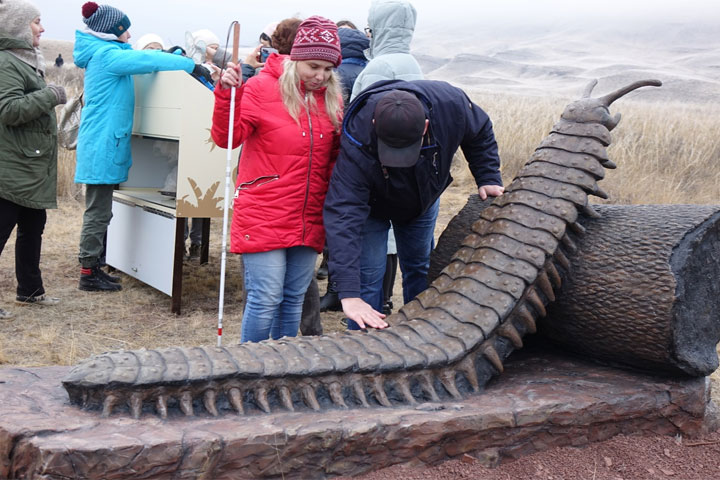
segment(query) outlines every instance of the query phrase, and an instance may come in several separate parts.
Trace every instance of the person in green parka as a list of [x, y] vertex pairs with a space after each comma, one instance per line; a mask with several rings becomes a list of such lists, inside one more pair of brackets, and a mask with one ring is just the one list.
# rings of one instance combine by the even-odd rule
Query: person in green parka
[[[12, 231], [17, 227], [15, 250], [15, 267], [17, 283], [16, 302], [25, 305], [56, 305], [60, 300], [45, 294], [39, 265], [43, 230], [46, 222], [46, 209], [57, 208], [57, 126], [54, 107], [67, 101], [63, 86], [47, 84], [44, 79], [45, 62], [39, 49], [40, 36], [45, 31], [41, 23], [39, 10], [32, 4], [24, 0], [0, 0], [0, 255]], [[13, 313], [0, 308], [0, 319], [11, 318]]]

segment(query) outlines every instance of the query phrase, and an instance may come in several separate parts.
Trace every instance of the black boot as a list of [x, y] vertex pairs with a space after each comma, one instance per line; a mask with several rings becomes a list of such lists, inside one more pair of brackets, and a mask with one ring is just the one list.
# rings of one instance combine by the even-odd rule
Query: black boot
[[327, 248], [323, 248], [323, 255], [321, 263], [316, 273], [316, 279], [323, 280], [328, 278], [328, 252]]
[[331, 311], [335, 311], [337, 312], [342, 311], [342, 306], [336, 290], [334, 282], [329, 282], [327, 289], [326, 294], [321, 297], [320, 302], [320, 312]]
[[[112, 283], [121, 283], [122, 281], [121, 277], [113, 275], [99, 268], [98, 271], [101, 277]], [[112, 267], [108, 267], [109, 270]]]
[[383, 305], [382, 309], [382, 313], [386, 315], [388, 315], [392, 314], [393, 307], [393, 303], [392, 300], [387, 300]]
[[109, 281], [106, 277], [110, 277], [111, 276], [101, 270], [97, 264], [91, 268], [82, 268], [78, 288], [83, 291], [119, 291], [123, 288], [120, 284]]

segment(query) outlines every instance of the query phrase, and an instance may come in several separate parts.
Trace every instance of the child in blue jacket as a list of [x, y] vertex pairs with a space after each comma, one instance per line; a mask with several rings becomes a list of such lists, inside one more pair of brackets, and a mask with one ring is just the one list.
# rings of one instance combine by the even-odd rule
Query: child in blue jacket
[[183, 70], [190, 73], [198, 68], [190, 58], [153, 50], [133, 50], [128, 41], [131, 37], [128, 30], [131, 24], [127, 16], [120, 9], [87, 1], [81, 9], [86, 29], [77, 31], [73, 53], [75, 64], [85, 70], [84, 85], [84, 101], [78, 138], [75, 183], [86, 183], [86, 204], [80, 240], [79, 259], [81, 266], [79, 289], [87, 291], [120, 291], [119, 277], [114, 277], [101, 270], [99, 262], [103, 252], [104, 239], [112, 214], [112, 196], [114, 186], [127, 180], [131, 163], [131, 137], [134, 109], [134, 88], [132, 75], [169, 70]]

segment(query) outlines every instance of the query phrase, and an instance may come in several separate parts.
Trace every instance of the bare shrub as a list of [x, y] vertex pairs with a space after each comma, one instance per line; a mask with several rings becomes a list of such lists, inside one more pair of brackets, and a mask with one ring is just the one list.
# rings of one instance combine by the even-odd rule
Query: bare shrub
[[[62, 85], [65, 89], [69, 100], [70, 99], [78, 96], [83, 92], [84, 70], [78, 68], [72, 64], [67, 64], [60, 68], [54, 67], [53, 63], [48, 63], [46, 70], [46, 82]], [[74, 184], [74, 177], [76, 161], [75, 151], [71, 151], [58, 146], [58, 196], [62, 198], [67, 197], [77, 198], [82, 192], [81, 185]], [[55, 109], [58, 114], [63, 105], [60, 105]]]
[[[670, 104], [654, 104], [625, 100], [611, 106], [611, 111], [622, 113], [622, 121], [612, 133], [613, 142], [607, 151], [610, 157], [618, 166], [617, 170], [608, 170], [601, 186], [611, 197], [602, 203], [636, 204], [641, 203], [674, 204], [686, 203], [693, 204], [717, 203], [720, 199], [720, 135], [720, 118], [717, 114], [718, 105]], [[487, 111], [493, 121], [500, 152], [504, 182], [509, 183], [549, 131], [570, 99], [484, 95], [475, 97], [474, 101]], [[454, 176], [459, 184], [475, 185], [465, 165]], [[602, 201], [593, 197], [593, 201]]]

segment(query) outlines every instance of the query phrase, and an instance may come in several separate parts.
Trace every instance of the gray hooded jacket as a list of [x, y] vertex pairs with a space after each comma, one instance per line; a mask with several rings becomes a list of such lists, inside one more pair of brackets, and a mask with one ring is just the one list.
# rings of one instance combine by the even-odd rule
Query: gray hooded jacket
[[415, 8], [405, 0], [375, 0], [371, 5], [368, 16], [368, 24], [372, 31], [372, 37], [370, 41], [370, 47], [366, 52], [366, 57], [371, 60], [355, 81], [351, 96], [352, 101], [359, 93], [378, 81], [395, 79], [408, 81], [423, 80], [423, 74], [417, 61], [410, 53], [410, 44], [414, 31], [417, 17]]

